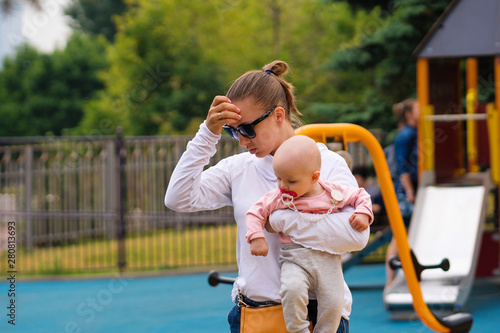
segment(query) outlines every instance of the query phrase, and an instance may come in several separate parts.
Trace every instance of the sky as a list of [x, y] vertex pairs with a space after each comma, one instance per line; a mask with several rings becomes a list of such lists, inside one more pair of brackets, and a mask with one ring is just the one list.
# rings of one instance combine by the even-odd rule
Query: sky
[[16, 1], [12, 10], [8, 15], [0, 14], [0, 58], [8, 54], [13, 54], [15, 47], [23, 42], [27, 42], [43, 52], [50, 52], [57, 48], [63, 48], [68, 37], [71, 31], [68, 26], [69, 18], [64, 15], [64, 8], [71, 0], [40, 0], [42, 9], [40, 10], [29, 4], [29, 1]]

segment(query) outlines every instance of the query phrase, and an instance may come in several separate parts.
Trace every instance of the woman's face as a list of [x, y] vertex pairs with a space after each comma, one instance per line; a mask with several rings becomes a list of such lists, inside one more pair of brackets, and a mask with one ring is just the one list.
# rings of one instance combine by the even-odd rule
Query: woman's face
[[408, 113], [407, 121], [408, 125], [412, 126], [417, 127], [418, 122], [420, 115], [420, 109], [418, 101], [413, 104], [412, 110], [409, 112]]
[[[254, 154], [258, 157], [264, 157], [270, 154], [273, 155], [276, 150], [283, 141], [281, 138], [279, 122], [286, 122], [284, 119], [284, 110], [281, 108], [276, 108], [271, 112], [269, 116], [254, 126], [253, 129], [256, 135], [255, 138], [251, 139], [245, 137], [238, 133], [240, 146], [244, 147], [252, 154]], [[248, 98], [241, 101], [232, 101], [241, 111], [242, 118], [239, 122], [231, 124], [231, 127], [236, 128], [242, 124], [248, 124], [253, 122], [264, 114], [268, 110], [264, 110], [255, 104], [252, 98]]]
[[418, 102], [417, 102], [415, 103], [414, 103], [412, 111], [413, 117], [417, 120], [419, 119], [420, 115], [420, 107]]

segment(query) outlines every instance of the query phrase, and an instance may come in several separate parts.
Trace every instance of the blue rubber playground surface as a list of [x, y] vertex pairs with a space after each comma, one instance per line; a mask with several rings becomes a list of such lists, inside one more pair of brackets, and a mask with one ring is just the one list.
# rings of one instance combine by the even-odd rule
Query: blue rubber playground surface
[[[151, 332], [214, 333], [229, 332], [226, 317], [231, 306], [229, 285], [220, 285], [216, 288], [208, 286], [206, 273], [198, 274], [157, 277], [147, 277], [135, 278], [117, 276], [104, 279], [57, 281], [26, 281], [16, 280], [15, 327], [7, 322], [11, 319], [7, 316], [10, 299], [7, 294], [10, 285], [6, 280], [0, 283], [0, 307], [2, 311], [0, 326], [0, 332], [59, 333], [108, 332]], [[392, 321], [384, 308], [382, 300], [382, 287], [385, 280], [383, 265], [363, 265], [354, 267], [345, 272], [345, 279], [352, 288], [354, 301], [350, 324], [350, 332], [432, 332], [419, 321]], [[472, 314], [475, 320], [471, 332], [500, 332], [500, 280], [490, 279], [477, 279], [469, 300], [464, 310]], [[225, 275], [235, 277], [234, 273]]]

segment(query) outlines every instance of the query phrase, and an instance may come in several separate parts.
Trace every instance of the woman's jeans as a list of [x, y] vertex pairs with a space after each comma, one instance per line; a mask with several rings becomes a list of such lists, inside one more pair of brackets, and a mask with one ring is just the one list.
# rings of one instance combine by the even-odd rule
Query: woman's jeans
[[[240, 325], [241, 313], [238, 309], [238, 305], [235, 305], [231, 310], [228, 315], [227, 319], [230, 326], [230, 332], [233, 333], [240, 333]], [[342, 316], [339, 326], [337, 330], [337, 333], [349, 333], [349, 321], [343, 317]], [[310, 313], [312, 312], [314, 311], [310, 311]], [[315, 322], [315, 320], [312, 321]]]

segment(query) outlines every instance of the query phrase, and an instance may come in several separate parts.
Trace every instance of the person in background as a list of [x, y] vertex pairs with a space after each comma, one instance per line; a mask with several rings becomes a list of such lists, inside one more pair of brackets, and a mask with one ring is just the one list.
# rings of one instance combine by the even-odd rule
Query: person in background
[[348, 151], [343, 149], [343, 144], [338, 142], [331, 142], [326, 144], [327, 147], [331, 150], [335, 152], [345, 159], [346, 162], [349, 169], [352, 170], [353, 163], [353, 159], [351, 155]]
[[359, 187], [363, 188], [367, 191], [371, 198], [372, 204], [372, 209], [375, 216], [375, 222], [377, 219], [377, 217], [382, 217], [385, 213], [385, 208], [383, 200], [381, 193], [380, 188], [369, 181], [369, 172], [367, 167], [363, 165], [357, 165], [352, 168], [352, 172], [356, 180]]
[[345, 159], [346, 162], [349, 169], [352, 170], [352, 168], [353, 162], [352, 157], [350, 153], [344, 150], [340, 150], [335, 152]]
[[[277, 233], [265, 233], [270, 253], [265, 257], [252, 256], [246, 238], [245, 214], [264, 194], [277, 187], [277, 180], [272, 167], [273, 156], [282, 143], [295, 135], [294, 128], [299, 122], [300, 113], [296, 106], [293, 86], [283, 78], [290, 68], [284, 61], [275, 61], [258, 70], [245, 73], [234, 82], [225, 96], [215, 96], [205, 120], [181, 157], [170, 179], [165, 196], [165, 205], [170, 209], [187, 212], [218, 209], [225, 206], [233, 206], [237, 232], [236, 249], [237, 253], [238, 277], [233, 285], [232, 298], [236, 304], [240, 294], [245, 303], [257, 307], [281, 302], [280, 291], [280, 278], [281, 270], [279, 260], [280, 245]], [[299, 242], [313, 235], [323, 234], [328, 241], [324, 245], [332, 254], [361, 250], [368, 243], [369, 229], [360, 232], [351, 227], [349, 219], [355, 209], [349, 206], [338, 213], [329, 215], [303, 232], [296, 229], [296, 221], [302, 218], [290, 210], [279, 210], [270, 215], [270, 223], [286, 231]], [[347, 186], [357, 186], [355, 179], [341, 156], [329, 150], [325, 145], [317, 143], [321, 156], [321, 180], [335, 182]], [[248, 151], [224, 159], [209, 168], [205, 168], [216, 151], [216, 146], [224, 130]], [[348, 332], [352, 298], [349, 289], [344, 281], [344, 301], [341, 320], [337, 332]], [[241, 315], [238, 304], [231, 309], [228, 317], [231, 333], [239, 332]], [[314, 302], [310, 300], [309, 313], [314, 313]], [[315, 214], [305, 214], [313, 218]]]
[[[406, 227], [408, 227], [410, 222], [416, 197], [416, 192], [418, 188], [418, 152], [417, 127], [420, 115], [419, 105], [417, 99], [407, 99], [394, 105], [393, 110], [398, 123], [398, 132], [394, 141], [396, 165], [397, 165], [397, 176], [394, 184], [400, 210]], [[389, 285], [394, 279], [395, 272], [389, 266], [389, 259], [397, 255], [397, 247], [394, 237], [390, 243], [386, 253], [386, 285]]]

